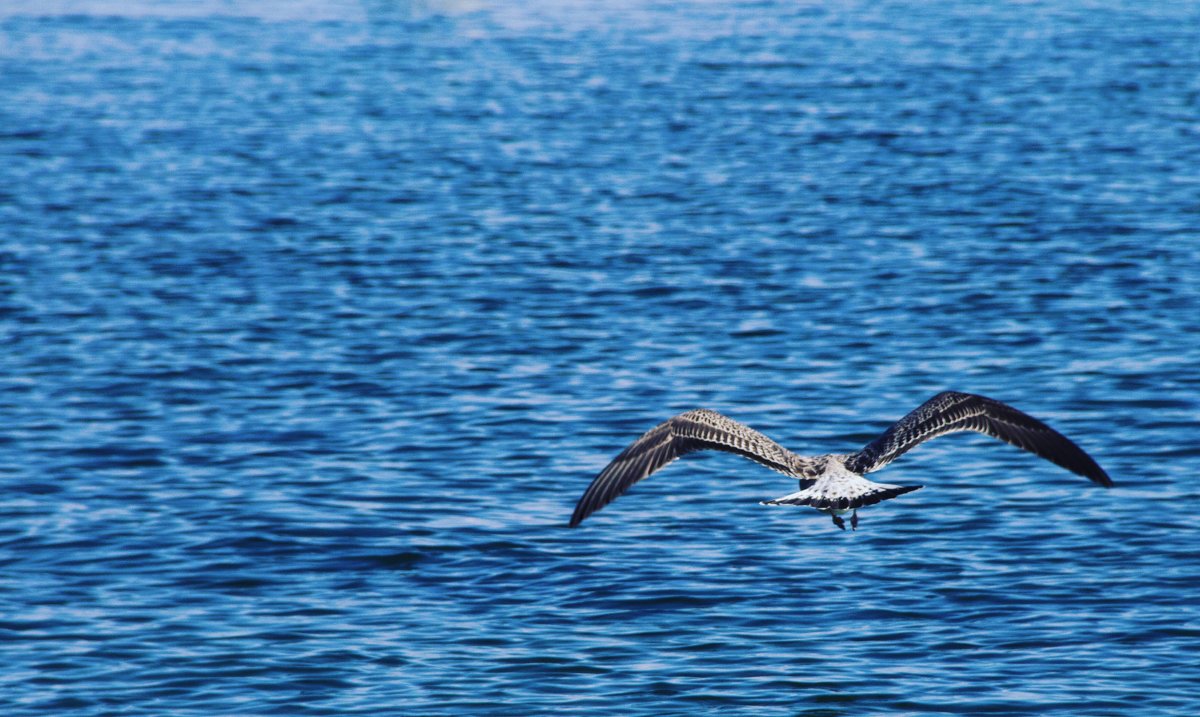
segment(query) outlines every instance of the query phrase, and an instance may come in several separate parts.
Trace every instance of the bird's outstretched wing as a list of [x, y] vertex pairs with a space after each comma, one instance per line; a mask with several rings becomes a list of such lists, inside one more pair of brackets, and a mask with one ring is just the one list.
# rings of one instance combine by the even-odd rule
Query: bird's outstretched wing
[[944, 391], [933, 397], [890, 427], [883, 434], [846, 460], [846, 468], [861, 474], [878, 470], [921, 443], [948, 433], [960, 431], [975, 431], [997, 438], [1034, 454], [1106, 487], [1114, 485], [1104, 470], [1076, 444], [1042, 422], [1004, 403], [978, 395]]
[[799, 478], [795, 466], [800, 458], [762, 434], [717, 412], [705, 409], [697, 409], [680, 414], [651, 429], [626, 448], [594, 479], [578, 502], [570, 522], [570, 527], [574, 527], [591, 514], [611, 502], [636, 483], [685, 454], [708, 449], [739, 454], [779, 472]]

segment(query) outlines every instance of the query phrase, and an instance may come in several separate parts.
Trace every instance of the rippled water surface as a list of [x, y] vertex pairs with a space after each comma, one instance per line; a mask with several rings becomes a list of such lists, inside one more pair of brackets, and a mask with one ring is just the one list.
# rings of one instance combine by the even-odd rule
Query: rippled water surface
[[[892, 2], [616, 3], [267, 3], [251, 8], [217, 1], [194, 3], [0, 3], [0, 710], [4, 715], [915, 714], [1194, 715], [1200, 713], [1200, 372], [1200, 16], [1194, 3], [968, 3], [920, 8]], [[565, 523], [590, 478], [633, 437], [673, 413], [705, 405], [755, 426], [800, 453], [851, 451], [940, 389], [975, 391], [1011, 402], [1073, 436], [1116, 480], [1109, 491], [983, 436], [955, 435], [920, 447], [878, 477], [927, 488], [863, 511], [858, 532], [841, 532], [817, 511], [760, 507], [795, 484], [734, 455], [703, 455], [672, 465], [572, 531]]]

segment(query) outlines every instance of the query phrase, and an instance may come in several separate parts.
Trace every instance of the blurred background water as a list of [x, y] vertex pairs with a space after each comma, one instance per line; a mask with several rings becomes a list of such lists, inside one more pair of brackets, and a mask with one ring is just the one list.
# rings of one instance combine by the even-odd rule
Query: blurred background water
[[[0, 2], [0, 709], [5, 715], [462, 714], [987, 714], [1192, 715], [1200, 713], [1200, 449], [1196, 441], [1200, 353], [1200, 14], [1194, 2], [972, 2], [918, 7], [898, 2], [339, 3], [121, 2]], [[602, 465], [642, 431], [680, 410], [708, 406], [755, 426], [801, 454], [851, 450], [943, 388], [992, 394], [1054, 424], [1094, 455], [1119, 485], [1110, 492], [985, 437], [957, 435], [921, 447], [878, 477], [928, 488], [863, 512], [859, 531], [841, 533], [820, 513], [758, 506], [794, 484], [732, 455], [692, 457], [645, 482], [574, 531], [564, 528], [575, 501]]]

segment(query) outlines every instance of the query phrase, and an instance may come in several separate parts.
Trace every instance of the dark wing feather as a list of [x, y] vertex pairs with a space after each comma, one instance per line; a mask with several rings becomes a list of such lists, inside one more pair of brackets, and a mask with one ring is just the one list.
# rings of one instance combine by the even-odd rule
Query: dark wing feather
[[951, 432], [975, 431], [997, 438], [1034, 454], [1106, 487], [1114, 485], [1108, 475], [1096, 462], [1074, 443], [1044, 423], [1004, 403], [978, 395], [952, 392], [944, 392], [935, 396], [893, 425], [881, 436], [847, 459], [846, 468], [861, 474], [876, 471], [923, 442]]
[[799, 457], [753, 429], [711, 410], [697, 409], [676, 416], [648, 431], [624, 450], [594, 479], [578, 502], [570, 522], [570, 527], [574, 527], [591, 514], [611, 502], [636, 483], [685, 454], [710, 449], [738, 454], [785, 474], [798, 477], [796, 466]]

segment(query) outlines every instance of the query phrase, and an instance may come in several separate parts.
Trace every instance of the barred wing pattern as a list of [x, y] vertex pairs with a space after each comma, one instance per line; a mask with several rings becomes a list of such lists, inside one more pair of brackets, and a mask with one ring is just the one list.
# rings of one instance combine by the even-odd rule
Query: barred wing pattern
[[1042, 422], [1004, 403], [978, 395], [953, 392], [944, 392], [935, 396], [894, 424], [883, 434], [846, 460], [846, 468], [861, 475], [881, 468], [923, 442], [951, 432], [972, 431], [983, 433], [1023, 449], [1106, 487], [1112, 487], [1112, 480], [1096, 462], [1074, 443]]
[[799, 478], [798, 466], [803, 459], [762, 434], [717, 412], [705, 409], [697, 409], [680, 414], [651, 429], [625, 449], [594, 479], [578, 502], [569, 525], [574, 528], [583, 520], [615, 499], [636, 483], [675, 460], [689, 453], [710, 449], [738, 454], [784, 474]]

